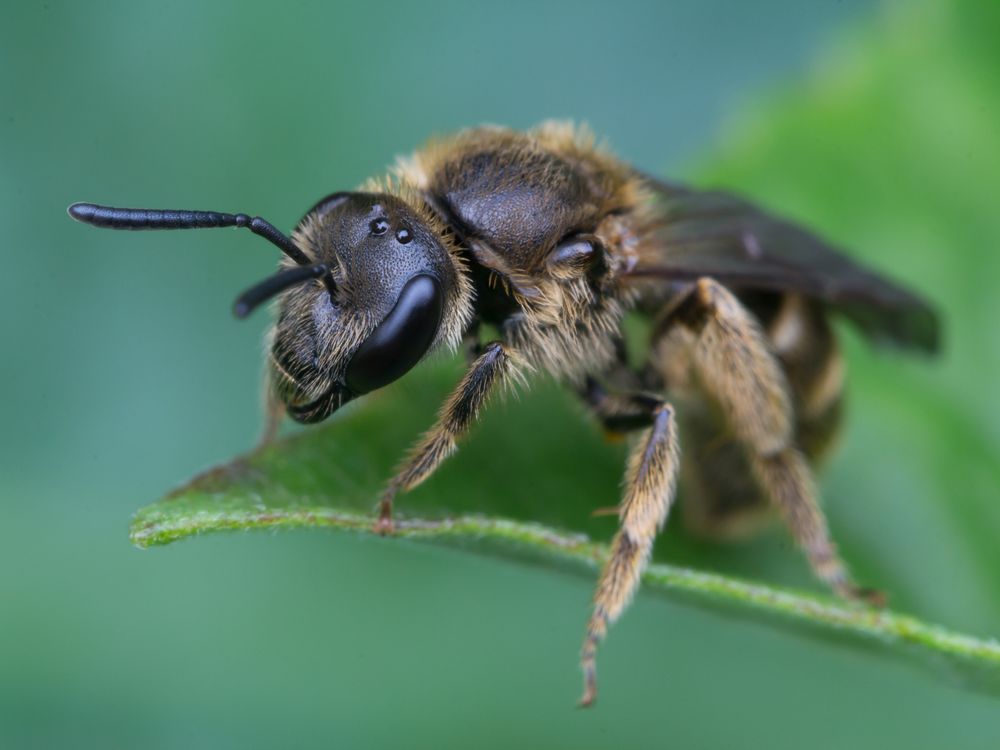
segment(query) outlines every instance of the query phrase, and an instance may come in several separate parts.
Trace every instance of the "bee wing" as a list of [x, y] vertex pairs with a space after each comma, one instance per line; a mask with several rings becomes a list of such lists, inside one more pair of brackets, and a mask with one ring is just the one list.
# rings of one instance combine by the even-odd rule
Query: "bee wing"
[[780, 219], [733, 195], [722, 192], [702, 192], [642, 174], [656, 196], [661, 223], [655, 230], [659, 247], [642, 258], [629, 277], [666, 279], [683, 282], [709, 276], [737, 290], [744, 289], [797, 292], [824, 302], [853, 321], [873, 340], [934, 352], [939, 346], [939, 323], [934, 309], [922, 298], [860, 265], [821, 239], [793, 223]]

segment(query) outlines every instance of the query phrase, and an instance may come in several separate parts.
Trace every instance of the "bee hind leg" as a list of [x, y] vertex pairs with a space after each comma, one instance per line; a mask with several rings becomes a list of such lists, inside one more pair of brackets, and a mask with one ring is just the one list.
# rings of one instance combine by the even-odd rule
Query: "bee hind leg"
[[610, 395], [589, 379], [582, 394], [607, 429], [621, 432], [646, 427], [630, 451], [625, 474], [625, 492], [618, 509], [619, 529], [611, 544], [611, 553], [602, 570], [594, 598], [593, 611], [588, 623], [581, 653], [581, 665], [584, 676], [584, 691], [579, 705], [589, 707], [596, 699], [596, 651], [609, 626], [621, 614], [638, 588], [640, 576], [650, 556], [654, 538], [666, 519], [674, 494], [679, 456], [673, 409], [661, 399], [642, 393]]
[[441, 408], [436, 424], [422, 436], [410, 452], [384, 491], [378, 507], [378, 516], [374, 528], [377, 533], [388, 534], [393, 532], [392, 514], [394, 497], [401, 491], [407, 491], [417, 486], [432, 474], [442, 462], [456, 451], [458, 441], [473, 425], [491, 393], [508, 379], [512, 369], [510, 352], [499, 342], [493, 342], [483, 347], [458, 385]]
[[[878, 603], [880, 595], [855, 585], [832, 540], [819, 501], [811, 469], [796, 444], [793, 409], [787, 380], [759, 325], [729, 290], [710, 278], [699, 279], [659, 322], [655, 333], [663, 346], [654, 345], [654, 357], [667, 351], [672, 357], [683, 351], [705, 392], [718, 402], [736, 439], [746, 448], [746, 454], [752, 476], [779, 511], [799, 547], [803, 550], [816, 576], [842, 597]], [[667, 369], [672, 363], [660, 362]]]

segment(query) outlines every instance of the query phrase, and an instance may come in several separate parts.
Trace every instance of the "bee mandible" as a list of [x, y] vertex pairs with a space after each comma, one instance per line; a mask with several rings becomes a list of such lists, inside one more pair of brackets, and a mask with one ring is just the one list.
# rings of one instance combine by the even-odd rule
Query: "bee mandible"
[[[809, 232], [728, 193], [696, 190], [645, 174], [615, 158], [583, 127], [549, 121], [526, 133], [486, 126], [436, 140], [399, 162], [388, 176], [319, 200], [288, 237], [260, 217], [213, 212], [109, 208], [80, 202], [68, 209], [73, 218], [99, 227], [136, 230], [245, 226], [283, 251], [282, 270], [241, 294], [234, 307], [239, 318], [277, 296], [277, 314], [268, 346], [269, 416], [264, 436], [271, 437], [284, 413], [303, 424], [322, 421], [349, 401], [398, 380], [433, 350], [467, 348], [468, 370], [384, 490], [373, 525], [379, 533], [391, 533], [394, 499], [429, 478], [478, 419], [491, 395], [531, 371], [547, 372], [574, 390], [608, 431], [632, 434], [615, 536], [597, 586], [581, 654], [585, 706], [596, 700], [596, 648], [633, 596], [681, 481], [684, 519], [695, 531], [726, 536], [744, 532], [776, 509], [819, 580], [845, 599], [873, 601], [878, 595], [857, 585], [834, 544], [819, 502], [812, 468], [828, 448], [841, 419], [844, 368], [829, 317], [842, 314], [872, 339], [932, 352], [939, 342], [936, 314], [921, 298], [860, 265]], [[642, 364], [631, 363], [624, 346], [623, 319], [631, 310], [651, 320], [651, 338]], [[494, 341], [480, 341], [481, 323], [498, 331]]]

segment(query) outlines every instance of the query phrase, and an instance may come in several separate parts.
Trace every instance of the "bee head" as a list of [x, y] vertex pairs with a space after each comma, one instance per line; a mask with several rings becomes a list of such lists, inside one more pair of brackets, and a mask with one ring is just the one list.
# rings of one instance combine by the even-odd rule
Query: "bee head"
[[439, 344], [457, 345], [471, 312], [471, 287], [434, 218], [418, 199], [408, 201], [389, 193], [359, 192], [332, 194], [318, 203], [303, 217], [290, 239], [260, 217], [212, 212], [121, 209], [78, 203], [68, 209], [72, 218], [100, 227], [119, 229], [178, 229], [231, 226], [246, 227], [279, 247], [286, 255], [280, 271], [241, 294], [233, 307], [237, 317], [245, 317], [263, 302], [278, 296], [278, 315], [269, 340], [270, 382], [293, 419], [302, 422], [320, 422], [351, 399], [396, 381]]
[[[327, 272], [311, 281], [293, 286], [282, 293], [270, 347], [273, 385], [294, 419], [304, 422], [321, 421], [349, 399], [389, 384], [410, 370], [425, 354], [443, 342], [458, 339], [456, 315], [461, 281], [455, 261], [427, 220], [399, 197], [383, 193], [337, 193], [319, 202], [300, 222], [293, 236], [297, 244]], [[300, 267], [289, 259], [284, 265], [292, 272]]]

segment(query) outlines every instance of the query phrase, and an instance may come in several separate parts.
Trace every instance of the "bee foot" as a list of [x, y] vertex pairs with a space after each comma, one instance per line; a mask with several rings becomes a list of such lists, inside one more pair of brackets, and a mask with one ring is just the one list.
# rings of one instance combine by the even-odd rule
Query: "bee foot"
[[392, 504], [391, 500], [383, 500], [379, 505], [379, 514], [373, 525], [373, 532], [381, 536], [389, 536], [395, 533], [395, 529], [392, 514]]
[[882, 591], [878, 589], [860, 586], [853, 584], [847, 584], [836, 588], [836, 593], [843, 598], [849, 601], [874, 607], [881, 609], [886, 606], [887, 599], [887, 595]]
[[592, 707], [596, 701], [597, 697], [597, 692], [596, 675], [592, 664], [585, 666], [585, 680], [584, 691], [577, 705], [578, 708], [584, 709]]
[[881, 609], [885, 607], [887, 603], [887, 594], [883, 591], [875, 588], [861, 587], [853, 587], [851, 596], [854, 600], [862, 602], [874, 607]]

